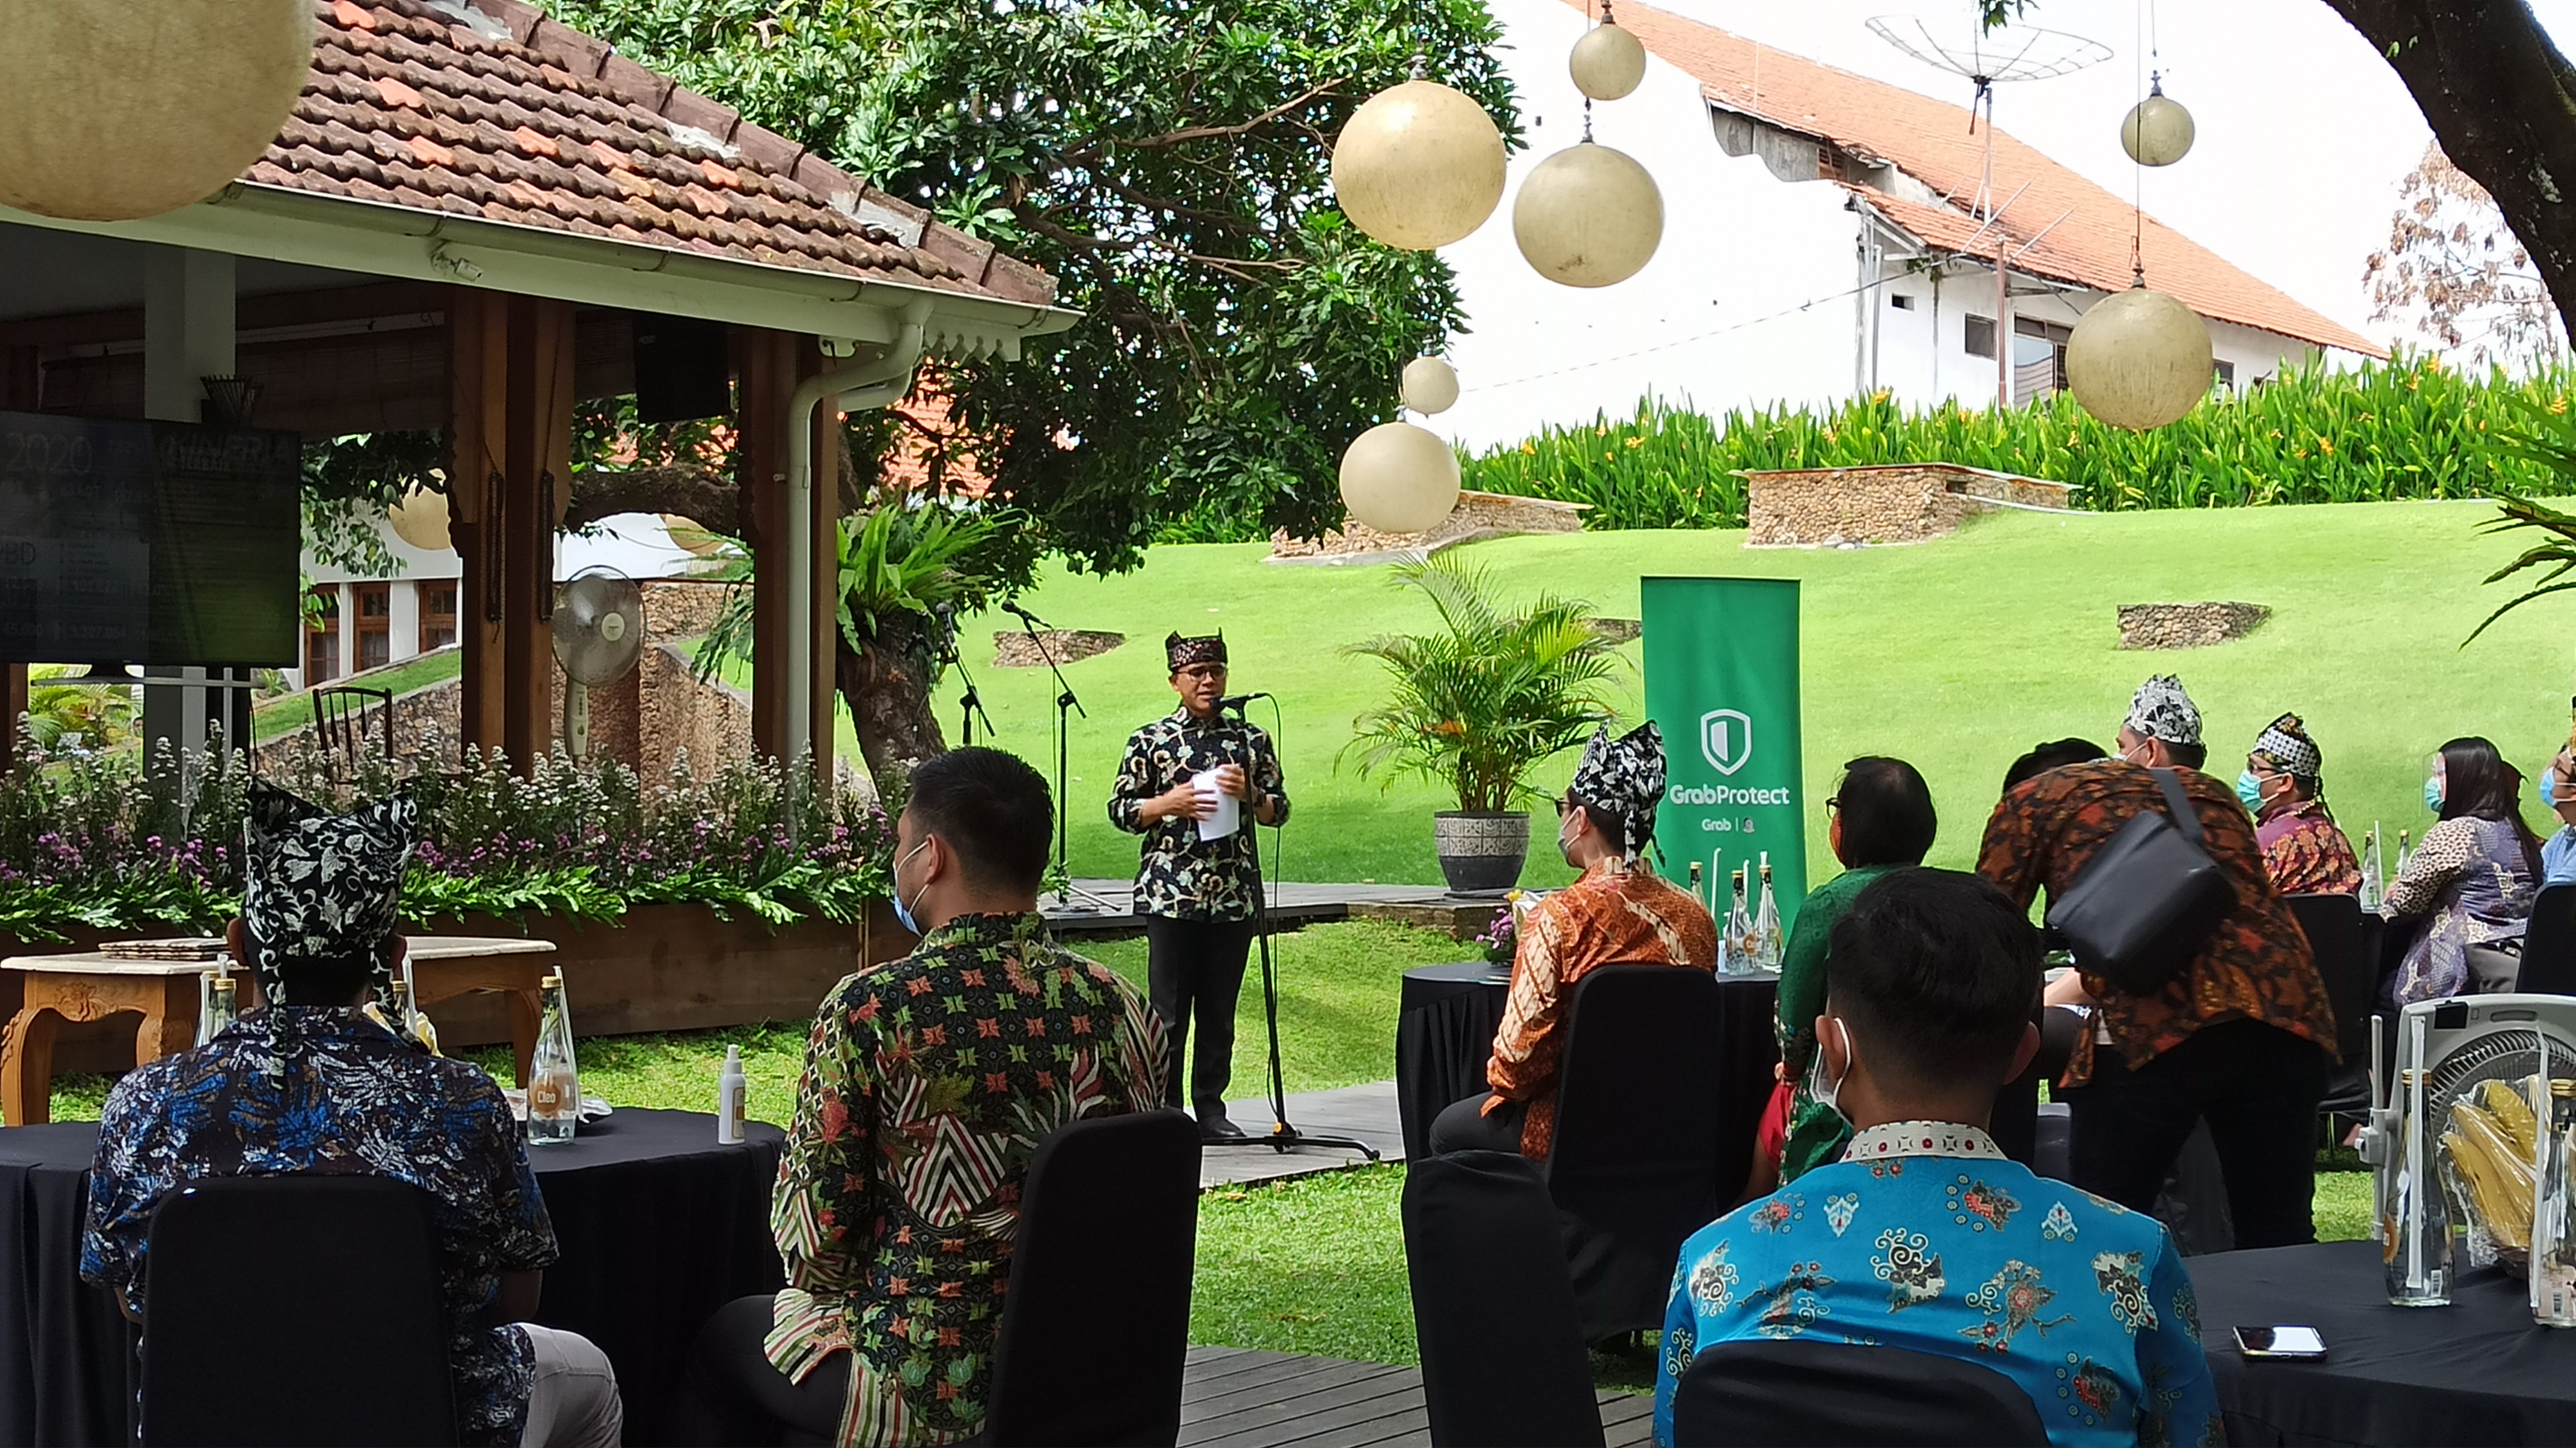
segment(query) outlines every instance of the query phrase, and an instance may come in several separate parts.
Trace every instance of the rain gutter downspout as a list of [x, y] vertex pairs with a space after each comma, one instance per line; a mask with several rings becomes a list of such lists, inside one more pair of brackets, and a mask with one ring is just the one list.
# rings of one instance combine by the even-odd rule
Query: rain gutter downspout
[[887, 406], [907, 394], [924, 349], [924, 333], [931, 305], [929, 297], [907, 301], [887, 354], [869, 362], [808, 378], [793, 393], [788, 407], [786, 453], [787, 568], [788, 578], [788, 711], [784, 741], [790, 767], [813, 767], [812, 721], [815, 692], [813, 482], [813, 424], [816, 408], [830, 398], [842, 412], [863, 411]]

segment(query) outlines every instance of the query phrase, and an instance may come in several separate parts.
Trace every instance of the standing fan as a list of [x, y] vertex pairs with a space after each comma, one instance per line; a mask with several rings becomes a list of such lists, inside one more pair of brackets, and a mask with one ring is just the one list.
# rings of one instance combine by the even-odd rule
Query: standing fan
[[578, 760], [589, 752], [589, 689], [617, 681], [637, 666], [645, 639], [640, 586], [612, 568], [593, 565], [569, 580], [552, 618], [553, 649], [566, 678], [564, 736], [567, 752]]

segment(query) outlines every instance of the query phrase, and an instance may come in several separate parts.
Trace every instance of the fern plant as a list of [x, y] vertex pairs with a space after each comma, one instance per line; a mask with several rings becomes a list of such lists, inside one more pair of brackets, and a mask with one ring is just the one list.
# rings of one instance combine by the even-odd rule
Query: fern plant
[[[943, 603], [961, 614], [980, 608], [1005, 581], [980, 564], [978, 555], [999, 537], [1003, 522], [994, 516], [935, 505], [913, 506], [891, 501], [864, 514], [843, 519], [835, 535], [838, 626], [852, 651], [866, 652], [900, 614], [926, 621]], [[715, 619], [692, 658], [701, 682], [714, 675], [726, 660], [752, 657], [752, 553], [737, 539], [724, 536], [719, 577], [731, 584]]]
[[1347, 655], [1376, 659], [1386, 667], [1393, 690], [1388, 702], [1355, 720], [1355, 736], [1340, 754], [1362, 773], [1415, 774], [1451, 786], [1461, 812], [1504, 812], [1530, 793], [1527, 777], [1539, 763], [1583, 740], [1612, 716], [1604, 695], [1623, 662], [1594, 623], [1590, 604], [1544, 594], [1517, 611], [1498, 599], [1489, 573], [1444, 554], [1395, 567], [1392, 584], [1424, 594], [1443, 624], [1439, 632], [1380, 636], [1343, 648]]

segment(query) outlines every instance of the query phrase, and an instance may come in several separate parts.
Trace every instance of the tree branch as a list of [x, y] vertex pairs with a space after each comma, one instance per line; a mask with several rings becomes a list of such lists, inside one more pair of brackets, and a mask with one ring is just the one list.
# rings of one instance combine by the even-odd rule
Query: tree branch
[[690, 518], [711, 532], [740, 536], [740, 488], [724, 473], [689, 465], [635, 467], [611, 471], [583, 470], [575, 472], [564, 525], [577, 527], [623, 513], [672, 513]]
[[1303, 93], [1246, 121], [1237, 124], [1187, 127], [1160, 135], [1118, 143], [1138, 149], [1166, 149], [1194, 141], [1247, 134], [1312, 101], [1331, 93], [1350, 78], [1345, 76], [1322, 82]]

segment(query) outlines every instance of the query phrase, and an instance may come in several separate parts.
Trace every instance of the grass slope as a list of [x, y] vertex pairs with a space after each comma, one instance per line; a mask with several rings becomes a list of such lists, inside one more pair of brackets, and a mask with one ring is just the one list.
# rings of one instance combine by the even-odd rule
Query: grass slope
[[[1546, 589], [1588, 598], [1607, 615], [1635, 617], [1641, 575], [1785, 576], [1803, 581], [1805, 752], [1810, 805], [1828, 793], [1841, 760], [1863, 753], [1899, 754], [1924, 769], [1945, 818], [1932, 863], [1967, 865], [2007, 764], [2033, 742], [2075, 733], [2107, 743], [2137, 682], [2149, 672], [2178, 671], [2206, 714], [2214, 772], [2230, 778], [2262, 725], [2286, 709], [2304, 715], [2325, 751], [2330, 799], [2347, 826], [2423, 827], [2422, 759], [2447, 737], [2483, 732], [2532, 773], [2566, 732], [2565, 607], [2547, 603], [2511, 616], [2466, 651], [2459, 644], [2503, 595], [2478, 583], [2518, 547], [2474, 530], [2493, 510], [2474, 503], [2411, 503], [1980, 519], [1949, 540], [1855, 551], [1745, 549], [1741, 532], [1630, 532], [1496, 540], [1470, 549], [1516, 595]], [[1166, 632], [1223, 629], [1233, 650], [1235, 688], [1280, 694], [1283, 754], [1296, 813], [1283, 841], [1287, 879], [1436, 882], [1427, 815], [1444, 801], [1417, 780], [1387, 789], [1333, 769], [1354, 717], [1383, 697], [1382, 674], [1338, 649], [1377, 632], [1431, 627], [1429, 606], [1387, 585], [1384, 568], [1267, 566], [1259, 544], [1154, 548], [1142, 570], [1110, 579], [1049, 570], [1027, 604], [1058, 627], [1123, 631], [1127, 646], [1065, 668], [1090, 715], [1073, 721], [1069, 778], [1076, 874], [1132, 873], [1136, 843], [1109, 827], [1102, 806], [1127, 732], [1172, 705], [1159, 644]], [[2118, 651], [2114, 607], [2122, 602], [2238, 600], [2269, 605], [2274, 616], [2250, 638], [2207, 650], [2145, 654]], [[980, 641], [1009, 618], [977, 618], [969, 655], [1003, 745], [1051, 769], [1054, 686], [1043, 671], [994, 668]], [[1526, 884], [1563, 881], [1541, 816]], [[1813, 877], [1831, 872], [1820, 830], [1808, 842]], [[1541, 789], [1561, 787], [1570, 756], [1541, 771]], [[941, 715], [953, 727], [954, 675], [943, 684]]]

